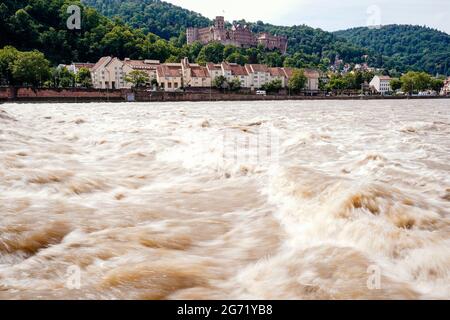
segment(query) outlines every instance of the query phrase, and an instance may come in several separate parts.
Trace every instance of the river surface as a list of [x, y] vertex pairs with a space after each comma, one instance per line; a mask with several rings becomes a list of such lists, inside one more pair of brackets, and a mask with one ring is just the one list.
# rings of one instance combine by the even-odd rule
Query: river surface
[[0, 299], [431, 299], [450, 299], [450, 100], [404, 101], [378, 101], [237, 102], [140, 104], [0, 104]]

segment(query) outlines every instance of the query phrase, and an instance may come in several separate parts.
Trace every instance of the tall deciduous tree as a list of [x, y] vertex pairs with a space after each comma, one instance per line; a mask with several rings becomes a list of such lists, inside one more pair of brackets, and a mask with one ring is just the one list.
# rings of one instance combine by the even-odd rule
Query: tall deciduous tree
[[137, 88], [145, 86], [145, 84], [149, 82], [149, 78], [148, 74], [144, 71], [138, 70], [133, 70], [124, 78], [126, 82], [131, 83], [133, 87]]
[[297, 93], [301, 91], [305, 87], [307, 80], [306, 76], [304, 74], [303, 70], [294, 70], [292, 75], [290, 79], [289, 80], [288, 86], [291, 91], [295, 93]]
[[16, 48], [9, 46], [4, 47], [6, 48], [0, 49], [0, 85], [1, 83], [8, 84], [13, 84], [13, 80], [12, 71], [14, 61], [16, 60], [19, 54], [19, 52]]
[[50, 65], [49, 61], [45, 58], [44, 54], [38, 51], [32, 51], [28, 52], [21, 52], [18, 56], [12, 67], [12, 73], [13, 77], [16, 82], [28, 85], [37, 86], [42, 84], [50, 78]]
[[402, 85], [402, 83], [400, 79], [392, 79], [390, 82], [390, 86], [393, 91], [397, 91], [397, 90], [401, 89]]
[[86, 68], [81, 68], [78, 71], [77, 75], [76, 73], [76, 83], [80, 86], [84, 88], [91, 88], [92, 86], [92, 80], [90, 70]]

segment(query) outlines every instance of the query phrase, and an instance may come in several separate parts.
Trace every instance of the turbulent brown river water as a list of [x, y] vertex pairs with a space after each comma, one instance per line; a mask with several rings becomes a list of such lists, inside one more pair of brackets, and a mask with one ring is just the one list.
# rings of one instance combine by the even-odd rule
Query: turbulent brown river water
[[384, 299], [450, 299], [450, 100], [405, 101], [352, 101], [188, 103], [152, 104], [0, 104], [0, 299]]

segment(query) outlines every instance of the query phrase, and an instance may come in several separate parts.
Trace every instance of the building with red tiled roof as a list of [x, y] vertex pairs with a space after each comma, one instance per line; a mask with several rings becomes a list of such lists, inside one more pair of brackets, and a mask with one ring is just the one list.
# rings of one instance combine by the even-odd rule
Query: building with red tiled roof
[[160, 64], [160, 60], [133, 60], [126, 58], [124, 61], [124, 63], [127, 73], [133, 70], [136, 70], [146, 72], [149, 78], [149, 84], [154, 80], [156, 80], [157, 76], [156, 72], [157, 68]]
[[252, 87], [256, 88], [260, 88], [265, 84], [270, 82], [271, 81], [271, 77], [269, 68], [265, 65], [259, 64], [246, 64], [245, 67], [247, 71], [251, 78], [252, 83]]
[[126, 75], [126, 73], [123, 68], [124, 64], [120, 59], [113, 57], [108, 56], [100, 58], [98, 62], [92, 67], [91, 72], [92, 81], [94, 88], [105, 89], [115, 89], [128, 88], [132, 86], [126, 83], [124, 79]]
[[235, 63], [222, 62], [221, 66], [223, 74], [223, 75], [228, 81], [232, 81], [237, 78], [240, 82], [242, 88], [250, 88], [252, 85], [252, 81], [250, 76], [245, 67], [242, 66]]
[[190, 87], [211, 87], [212, 83], [211, 77], [207, 67], [204, 67], [197, 64], [191, 64], [188, 59], [189, 58], [184, 58], [181, 62], [182, 73], [183, 77], [183, 87], [187, 88]]
[[157, 67], [157, 80], [159, 87], [166, 91], [174, 91], [178, 90], [183, 87], [183, 79], [182, 68], [180, 63], [165, 63], [167, 64], [162, 64]]
[[269, 68], [270, 78], [271, 76], [271, 81], [277, 80], [281, 81], [282, 87], [286, 87], [287, 85], [287, 76], [283, 68], [277, 67], [271, 67], [273, 68]]
[[221, 64], [208, 63], [207, 62], [206, 67], [209, 73], [212, 83], [213, 83], [216, 78], [223, 75], [222, 68]]

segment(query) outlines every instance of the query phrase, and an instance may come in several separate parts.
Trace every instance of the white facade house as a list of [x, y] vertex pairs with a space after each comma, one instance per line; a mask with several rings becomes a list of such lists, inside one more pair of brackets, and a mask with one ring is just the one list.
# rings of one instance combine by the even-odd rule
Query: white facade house
[[94, 66], [91, 70], [92, 81], [94, 88], [99, 89], [116, 89], [129, 88], [132, 86], [126, 83], [124, 79], [126, 75], [127, 69], [124, 70], [124, 63], [120, 59], [113, 57], [102, 57]]
[[376, 92], [381, 94], [385, 94], [389, 92], [392, 92], [392, 89], [390, 85], [390, 81], [393, 80], [388, 76], [382, 76], [377, 75], [376, 74], [369, 84], [372, 89]]
[[269, 68], [265, 65], [259, 64], [246, 64], [245, 67], [252, 80], [252, 87], [257, 89], [261, 88], [264, 84], [269, 83], [271, 80], [271, 76]]
[[[205, 67], [198, 64], [190, 63], [187, 58], [183, 59], [180, 63], [161, 63], [156, 60], [134, 60], [126, 59], [122, 61], [116, 57], [103, 57], [94, 65], [90, 68], [93, 86], [95, 89], [130, 89], [133, 85], [125, 80], [127, 75], [134, 70], [138, 70], [146, 72], [149, 77], [149, 81], [147, 85], [151, 84], [153, 80], [157, 81], [159, 87], [166, 91], [175, 91], [185, 88], [202, 88], [211, 87], [217, 77], [224, 76], [228, 81], [239, 80], [242, 88], [253, 89], [251, 90], [260, 89], [263, 85], [275, 80], [280, 80], [283, 87], [287, 87], [290, 79], [295, 69], [291, 68], [282, 68], [278, 67], [270, 68], [265, 65], [259, 64], [247, 64], [243, 66], [235, 63], [223, 62], [219, 64], [208, 63]], [[306, 90], [315, 91], [319, 90], [319, 79], [320, 75], [318, 71], [310, 69], [305, 69], [304, 73], [307, 79]], [[383, 90], [384, 82], [380, 79], [380, 85]], [[389, 85], [389, 81], [385, 81], [386, 85]]]
[[221, 66], [224, 77], [229, 81], [232, 81], [236, 79], [240, 81], [240, 86], [243, 88], [251, 88], [253, 84], [252, 79], [245, 67], [242, 66], [235, 63], [233, 63], [223, 62]]

